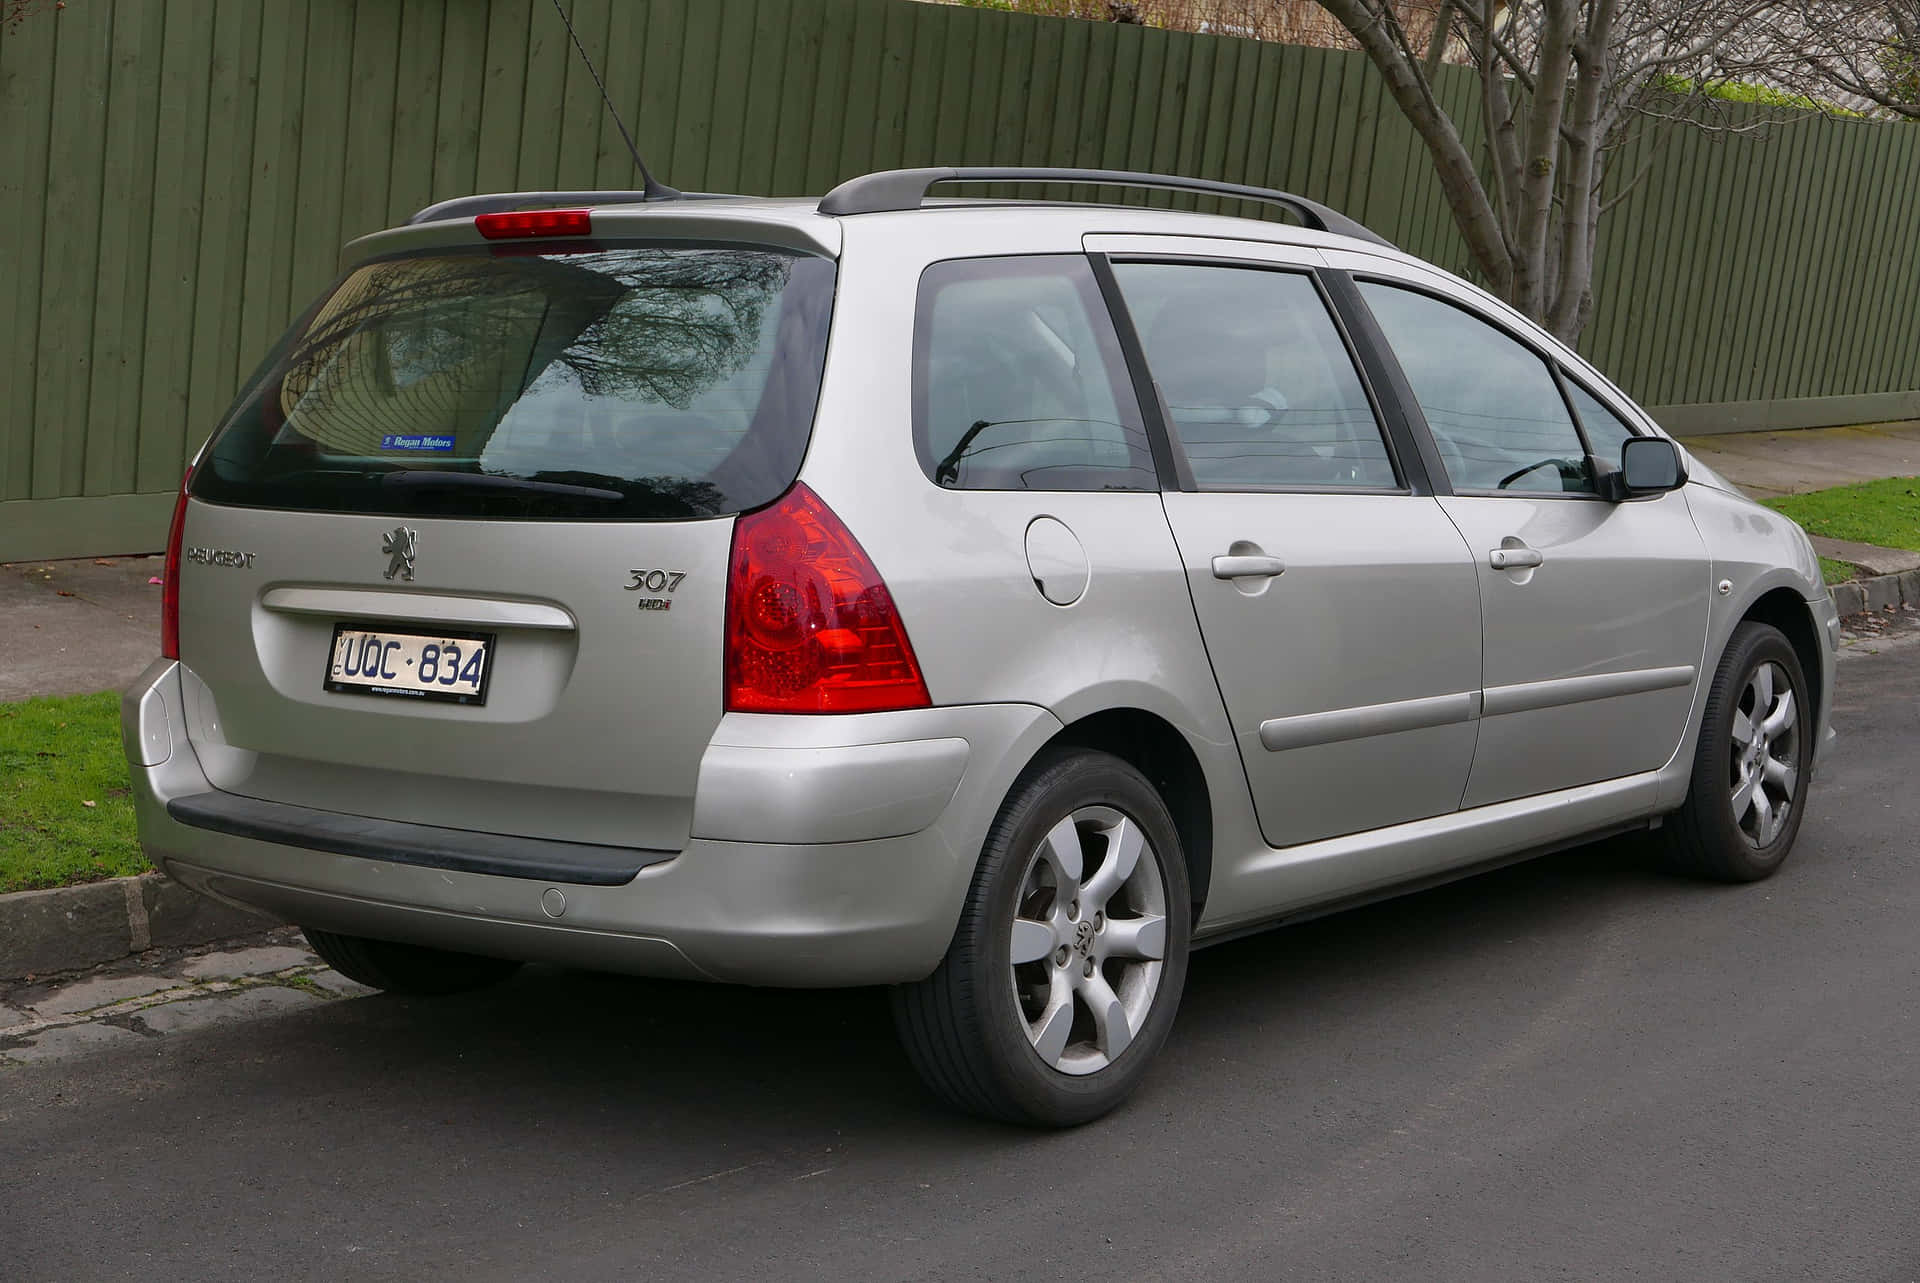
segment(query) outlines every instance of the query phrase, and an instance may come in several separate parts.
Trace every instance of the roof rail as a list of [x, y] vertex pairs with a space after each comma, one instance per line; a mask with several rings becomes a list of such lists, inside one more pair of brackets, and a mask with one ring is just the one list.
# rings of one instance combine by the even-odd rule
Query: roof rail
[[919, 209], [932, 185], [957, 182], [1058, 183], [1157, 188], [1269, 203], [1291, 210], [1308, 228], [1356, 238], [1395, 249], [1385, 238], [1337, 211], [1309, 199], [1281, 191], [1212, 180], [1129, 171], [1041, 167], [933, 167], [875, 172], [843, 182], [823, 197], [818, 208], [823, 215], [845, 215]]
[[408, 218], [407, 225], [527, 208], [574, 206], [596, 206], [721, 198], [721, 194], [682, 192], [673, 191], [670, 196], [638, 190], [538, 191], [473, 195], [445, 200], [421, 209]]

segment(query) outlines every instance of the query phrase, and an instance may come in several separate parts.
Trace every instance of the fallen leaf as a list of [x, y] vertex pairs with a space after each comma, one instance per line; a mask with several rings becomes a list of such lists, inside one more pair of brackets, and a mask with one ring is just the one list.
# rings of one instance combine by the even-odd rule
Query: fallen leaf
[[65, 597], [72, 597], [76, 596], [76, 592], [69, 590], [56, 590], [58, 596]]
[[110, 567], [118, 564], [114, 560], [108, 559], [96, 558], [92, 563], [96, 565]]

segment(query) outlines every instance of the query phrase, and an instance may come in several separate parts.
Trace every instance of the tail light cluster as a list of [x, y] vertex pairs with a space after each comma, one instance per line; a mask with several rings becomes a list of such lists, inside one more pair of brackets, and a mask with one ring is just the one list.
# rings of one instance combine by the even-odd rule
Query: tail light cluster
[[747, 712], [824, 713], [881, 711], [929, 706], [930, 699], [909, 639], [885, 584], [858, 542], [828, 507], [803, 484], [797, 484], [773, 505], [737, 519], [730, 560], [725, 631], [727, 710]]
[[188, 487], [192, 474], [190, 468], [182, 482], [173, 513], [167, 542], [162, 581], [162, 653], [165, 658], [179, 660], [179, 593], [184, 525], [188, 500]]

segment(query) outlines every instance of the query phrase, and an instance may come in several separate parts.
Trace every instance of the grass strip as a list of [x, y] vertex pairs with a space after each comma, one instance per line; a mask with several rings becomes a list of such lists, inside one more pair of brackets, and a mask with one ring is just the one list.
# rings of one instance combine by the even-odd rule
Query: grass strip
[[0, 892], [60, 886], [143, 872], [148, 866], [137, 842], [128, 773], [119, 735], [119, 693], [106, 692], [0, 704]]
[[1890, 548], [1920, 551], [1920, 477], [1894, 477], [1765, 500], [1766, 504], [1799, 523], [1809, 534]]
[[1821, 556], [1819, 560], [1824, 583], [1830, 586], [1835, 584], [1850, 581], [1858, 575], [1857, 568], [1849, 563]]

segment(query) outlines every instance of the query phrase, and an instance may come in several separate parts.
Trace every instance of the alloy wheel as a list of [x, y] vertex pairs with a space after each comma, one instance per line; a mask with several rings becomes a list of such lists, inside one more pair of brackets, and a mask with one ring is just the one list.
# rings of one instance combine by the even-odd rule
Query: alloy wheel
[[1749, 673], [1734, 714], [1731, 736], [1730, 799], [1736, 824], [1754, 848], [1768, 848], [1783, 831], [1796, 795], [1800, 756], [1798, 714], [1791, 680], [1781, 664], [1765, 659]]
[[1042, 1063], [1070, 1076], [1096, 1073], [1118, 1059], [1144, 1025], [1160, 987], [1167, 945], [1166, 891], [1158, 859], [1139, 824], [1111, 806], [1090, 806], [1078, 809], [1051, 829], [1028, 860], [1015, 910], [1009, 958], [1011, 982], [1026, 1035]]

